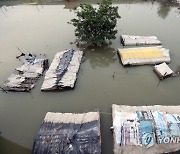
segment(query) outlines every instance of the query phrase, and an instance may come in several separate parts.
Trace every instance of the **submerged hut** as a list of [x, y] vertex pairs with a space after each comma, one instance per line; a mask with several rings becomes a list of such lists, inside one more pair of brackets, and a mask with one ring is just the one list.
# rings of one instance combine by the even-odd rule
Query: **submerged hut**
[[71, 49], [60, 52], [58, 52], [55, 56], [50, 66], [48, 71], [46, 73], [45, 78], [43, 84], [41, 88], [42, 91], [46, 91], [55, 90], [66, 88], [73, 88], [77, 77], [77, 75], [80, 65], [83, 54], [83, 52], [81, 51], [76, 51], [72, 49]]
[[170, 63], [170, 58], [169, 49], [166, 49], [160, 46], [155, 46], [157, 47], [146, 47], [132, 48], [128, 48], [118, 49], [118, 53], [122, 63], [124, 66], [127, 65], [137, 65], [154, 64], [158, 64], [163, 62]]
[[30, 91], [35, 85], [38, 79], [43, 73], [47, 66], [48, 62], [48, 60], [46, 59], [40, 59], [36, 58], [33, 56], [28, 56], [25, 60], [24, 64], [20, 67], [16, 68], [12, 75], [7, 79], [2, 87], [3, 90], [8, 91]]
[[33, 147], [33, 154], [62, 154], [66, 153], [79, 154], [100, 154], [101, 152], [101, 148], [100, 127], [100, 117], [99, 112], [91, 112], [78, 114], [72, 113], [56, 113], [48, 112], [35, 139]]
[[146, 154], [165, 153], [174, 152], [180, 150], [180, 106], [162, 106], [158, 105], [152, 106], [133, 106], [117, 105], [113, 104], [112, 107], [113, 126], [114, 144], [114, 153], [117, 154]]
[[132, 46], [147, 45], [161, 45], [161, 43], [156, 36], [142, 36], [126, 35], [121, 35], [121, 41], [124, 46], [128, 46], [132, 45]]
[[165, 79], [163, 78], [168, 77], [172, 75], [173, 73], [173, 72], [170, 68], [166, 63], [160, 63], [162, 64], [156, 65], [154, 66], [154, 70], [160, 79]]

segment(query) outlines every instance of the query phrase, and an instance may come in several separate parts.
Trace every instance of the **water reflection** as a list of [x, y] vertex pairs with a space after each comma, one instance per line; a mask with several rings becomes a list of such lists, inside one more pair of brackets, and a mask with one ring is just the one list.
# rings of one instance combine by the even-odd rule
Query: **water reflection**
[[7, 9], [4, 5], [0, 5], [0, 8], [4, 16], [7, 17], [6, 15]]
[[71, 11], [75, 8], [79, 6], [79, 2], [78, 4], [77, 0], [71, 0], [73, 1], [65, 0], [64, 3], [65, 6], [64, 9], [69, 9]]
[[166, 2], [160, 2], [160, 5], [157, 12], [158, 16], [162, 18], [163, 19], [165, 19], [168, 15], [171, 9], [171, 6]]
[[109, 45], [105, 45], [101, 47], [91, 48], [89, 48], [85, 50], [86, 55], [85, 58], [87, 60], [89, 60], [91, 66], [94, 70], [97, 67], [107, 67], [112, 63], [114, 63], [116, 59], [115, 58], [115, 49], [110, 47]]

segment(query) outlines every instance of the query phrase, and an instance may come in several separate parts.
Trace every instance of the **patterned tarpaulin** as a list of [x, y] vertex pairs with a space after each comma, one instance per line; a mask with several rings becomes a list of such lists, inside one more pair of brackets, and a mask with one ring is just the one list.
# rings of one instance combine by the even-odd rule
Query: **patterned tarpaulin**
[[147, 154], [154, 153], [166, 153], [175, 151], [180, 150], [180, 120], [179, 107], [171, 106], [172, 107], [158, 106], [133, 106], [113, 105], [113, 122], [114, 138], [115, 148], [114, 150], [116, 154], [124, 153], [128, 153], [133, 150], [135, 151], [132, 153], [149, 153]]

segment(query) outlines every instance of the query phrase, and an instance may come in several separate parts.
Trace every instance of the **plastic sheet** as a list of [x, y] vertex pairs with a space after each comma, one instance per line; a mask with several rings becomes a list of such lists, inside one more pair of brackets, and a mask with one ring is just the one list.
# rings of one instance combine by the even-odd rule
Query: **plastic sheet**
[[77, 79], [77, 75], [80, 65], [83, 53], [82, 51], [76, 51], [71, 49], [60, 52], [58, 52], [55, 56], [50, 66], [48, 71], [46, 73], [45, 78], [43, 84], [41, 88], [42, 91], [46, 91], [55, 90], [66, 88], [73, 88], [76, 80]]
[[135, 46], [142, 45], [160, 45], [161, 43], [156, 36], [142, 36], [126, 35], [121, 35], [121, 41], [124, 46], [129, 45], [137, 45]]
[[131, 152], [134, 154], [138, 153], [139, 154], [166, 153], [175, 151], [180, 150], [180, 106], [129, 106], [113, 105], [113, 120], [114, 142], [114, 150], [115, 154], [128, 154]]
[[6, 91], [30, 91], [35, 85], [38, 79], [42, 74], [45, 69], [46, 69], [46, 64], [47, 66], [48, 60], [46, 59], [35, 59], [35, 57], [33, 56], [29, 56], [25, 59], [25, 63], [21, 66], [15, 69], [15, 70], [11, 76], [5, 82], [2, 88]]
[[128, 48], [118, 49], [118, 53], [121, 59], [122, 64], [125, 65], [138, 65], [153, 64], [158, 64], [163, 62], [170, 63], [170, 59], [169, 50], [164, 48], [160, 46], [155, 46], [157, 47], [146, 47], [132, 48]]
[[47, 113], [46, 116], [36, 137], [33, 148], [33, 154], [72, 154], [100, 154], [101, 152], [100, 128], [99, 114], [98, 112], [91, 112], [87, 113], [80, 114], [64, 113]]

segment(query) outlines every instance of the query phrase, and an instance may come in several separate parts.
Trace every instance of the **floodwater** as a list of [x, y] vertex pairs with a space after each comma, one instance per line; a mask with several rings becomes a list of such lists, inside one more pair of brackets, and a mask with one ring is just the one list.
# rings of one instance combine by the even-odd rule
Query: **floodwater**
[[[43, 80], [43, 76], [38, 82], [36, 87], [29, 93], [15, 93], [11, 92], [7, 93], [0, 92], [0, 130], [1, 134], [0, 143], [0, 154], [26, 154], [31, 153], [34, 138], [47, 111], [62, 112], [82, 112], [99, 110], [102, 112], [101, 116], [102, 150], [102, 154], [111, 154], [113, 147], [113, 140], [110, 128], [112, 124], [111, 117], [111, 106], [114, 102], [115, 104], [134, 105], [152, 105], [156, 104], [165, 105], [179, 105], [180, 78], [169, 78], [160, 82], [153, 70], [152, 66], [126, 67], [122, 66], [116, 53], [117, 48], [121, 47], [119, 36], [122, 34], [147, 35], [156, 35], [162, 42], [164, 47], [169, 48], [172, 61], [170, 66], [174, 71], [180, 64], [180, 19], [177, 7], [155, 2], [138, 2], [130, 1], [113, 3], [118, 6], [121, 17], [118, 21], [117, 27], [118, 31], [117, 37], [110, 46], [84, 50], [86, 53], [78, 75], [78, 79], [74, 90], [62, 92], [41, 92], [40, 90]], [[17, 2], [17, 5], [8, 6], [0, 6], [0, 83], [3, 83], [16, 67], [20, 66], [22, 63], [15, 58], [20, 52], [18, 48], [22, 51], [27, 53], [29, 52], [37, 55], [44, 54], [48, 57], [51, 62], [56, 52], [69, 48], [78, 49], [75, 45], [70, 42], [75, 42], [74, 27], [66, 23], [75, 16], [73, 12], [73, 7], [79, 5], [75, 2], [67, 3], [60, 2], [55, 5], [27, 5]], [[7, 3], [4, 0], [3, 5]]]

